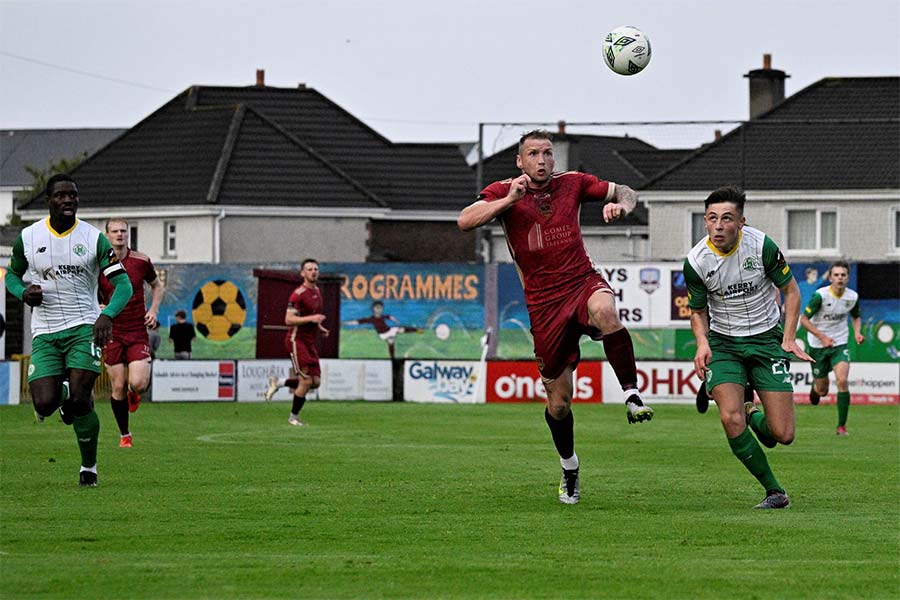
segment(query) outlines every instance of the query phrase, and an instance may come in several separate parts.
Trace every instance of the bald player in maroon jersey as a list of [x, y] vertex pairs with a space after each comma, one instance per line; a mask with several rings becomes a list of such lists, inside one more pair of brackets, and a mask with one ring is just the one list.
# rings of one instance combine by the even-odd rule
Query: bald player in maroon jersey
[[290, 296], [286, 310], [284, 322], [289, 328], [285, 338], [285, 346], [291, 357], [292, 363], [292, 376], [285, 379], [270, 377], [265, 399], [269, 402], [279, 387], [284, 386], [294, 390], [292, 407], [288, 422], [292, 426], [305, 426], [304, 422], [299, 419], [299, 414], [305, 403], [307, 390], [316, 389], [320, 386], [321, 371], [316, 343], [319, 334], [327, 337], [330, 331], [322, 325], [326, 318], [323, 312], [323, 301], [320, 290], [316, 285], [319, 275], [319, 264], [315, 259], [307, 258], [302, 263], [300, 272], [303, 282]]
[[[113, 331], [112, 338], [103, 349], [103, 358], [111, 384], [111, 394], [110, 405], [120, 431], [120, 447], [129, 448], [133, 447], [133, 439], [129, 426], [129, 413], [137, 410], [143, 393], [150, 387], [151, 355], [147, 327], [157, 326], [157, 317], [164, 290], [149, 256], [128, 248], [129, 227], [125, 218], [112, 218], [105, 223], [106, 235], [121, 263], [125, 268], [132, 285], [133, 293], [127, 305], [113, 320]], [[107, 304], [115, 288], [102, 273], [99, 278], [99, 294], [101, 304]], [[151, 286], [151, 308], [145, 308], [144, 282]]]
[[476, 201], [461, 211], [457, 223], [463, 231], [475, 229], [497, 218], [502, 224], [510, 251], [522, 279], [534, 342], [535, 357], [548, 396], [545, 418], [561, 460], [562, 474], [559, 491], [559, 502], [573, 504], [580, 500], [579, 461], [574, 451], [573, 418], [571, 408], [573, 389], [573, 372], [580, 359], [579, 341], [583, 334], [602, 341], [606, 355], [624, 391], [628, 422], [633, 423], [651, 419], [654, 411], [643, 403], [637, 388], [637, 377], [633, 346], [629, 333], [619, 319], [612, 289], [595, 268], [584, 247], [579, 220], [582, 203], [603, 203], [603, 218], [608, 222], [631, 212], [637, 203], [637, 194], [629, 187], [600, 180], [596, 176], [575, 172], [554, 173], [553, 137], [546, 131], [537, 130], [524, 134], [520, 140], [515, 164], [523, 173], [519, 177], [493, 183], [482, 190]]

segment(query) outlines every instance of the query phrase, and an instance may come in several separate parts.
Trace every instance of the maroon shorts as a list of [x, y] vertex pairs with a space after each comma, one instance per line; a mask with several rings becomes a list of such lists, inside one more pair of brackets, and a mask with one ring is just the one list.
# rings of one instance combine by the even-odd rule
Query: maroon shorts
[[306, 378], [319, 377], [321, 374], [318, 352], [314, 342], [308, 342], [298, 339], [292, 340], [286, 337], [285, 346], [291, 357], [294, 374], [301, 375]]
[[602, 290], [612, 293], [610, 286], [600, 274], [589, 275], [576, 290], [557, 301], [529, 308], [535, 355], [540, 373], [543, 378], [550, 380], [557, 379], [568, 366], [576, 367], [580, 359], [580, 340], [583, 335], [588, 335], [596, 340], [602, 339], [600, 330], [590, 325], [587, 304], [589, 298], [596, 292]]
[[111, 339], [103, 349], [103, 362], [108, 365], [127, 364], [137, 361], [150, 359], [151, 355], [148, 336], [146, 328], [138, 331], [128, 332], [116, 332]]

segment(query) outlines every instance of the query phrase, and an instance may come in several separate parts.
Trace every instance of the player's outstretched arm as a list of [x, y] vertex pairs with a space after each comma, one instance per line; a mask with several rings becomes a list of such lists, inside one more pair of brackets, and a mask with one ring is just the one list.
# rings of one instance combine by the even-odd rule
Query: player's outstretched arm
[[855, 340], [857, 344], [861, 344], [865, 341], [865, 336], [861, 332], [861, 317], [851, 317], [852, 327], [853, 327]]
[[158, 321], [158, 314], [164, 292], [164, 288], [158, 276], [153, 282], [149, 284], [151, 288], [151, 307], [146, 311], [144, 322], [146, 327], [154, 327]]
[[813, 324], [804, 314], [801, 314], [799, 318], [799, 324], [811, 335], [819, 339], [822, 343], [824, 347], [832, 347], [834, 343], [833, 339], [823, 333], [816, 327]]
[[615, 220], [632, 212], [636, 206], [638, 198], [638, 194], [633, 189], [626, 185], [616, 184], [614, 190], [614, 195], [612, 201], [603, 206], [603, 212], [604, 221], [608, 222]]
[[457, 220], [458, 227], [463, 231], [469, 231], [488, 223], [524, 197], [528, 184], [532, 180], [525, 174], [511, 181], [510, 189], [506, 197], [489, 202], [479, 199], [462, 210]]
[[692, 309], [690, 318], [691, 326], [697, 345], [694, 361], [695, 372], [699, 379], [704, 379], [708, 365], [712, 357], [712, 353], [708, 341], [708, 312], [706, 308], [703, 309]]
[[784, 296], [784, 300], [783, 304], [785, 319], [782, 347], [783, 350], [792, 354], [799, 359], [810, 362], [816, 362], [798, 346], [796, 340], [796, 332], [800, 314], [801, 294], [795, 279], [791, 278], [785, 285], [780, 288]]

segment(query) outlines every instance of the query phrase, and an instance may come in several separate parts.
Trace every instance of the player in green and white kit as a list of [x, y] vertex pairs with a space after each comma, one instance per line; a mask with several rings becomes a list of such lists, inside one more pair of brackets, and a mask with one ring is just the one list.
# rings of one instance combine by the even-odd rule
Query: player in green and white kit
[[[6, 279], [8, 291], [33, 308], [32, 321], [33, 348], [28, 373], [28, 380], [35, 410], [42, 419], [59, 408], [64, 422], [73, 425], [82, 458], [79, 485], [92, 487], [97, 485], [96, 456], [100, 421], [93, 407], [91, 394], [95, 379], [101, 370], [101, 348], [110, 340], [113, 320], [132, 296], [132, 286], [109, 241], [97, 228], [77, 219], [78, 189], [70, 175], [60, 174], [50, 178], [45, 189], [49, 217], [23, 229], [15, 241]], [[109, 303], [101, 313], [97, 299], [98, 279], [101, 270], [116, 287]], [[32, 283], [26, 288], [22, 278], [26, 276]]]
[[808, 337], [809, 353], [816, 361], [812, 366], [814, 381], [810, 394], [810, 402], [814, 405], [818, 404], [821, 396], [827, 395], [829, 390], [828, 372], [834, 371], [838, 393], [837, 398], [838, 418], [837, 435], [847, 435], [846, 425], [850, 404], [850, 396], [848, 380], [850, 357], [847, 345], [848, 339], [847, 315], [851, 318], [856, 343], [861, 344], [865, 339], [861, 332], [861, 317], [857, 292], [847, 287], [849, 276], [849, 263], [837, 260], [829, 269], [830, 285], [817, 289], [800, 318], [801, 325], [810, 333]]
[[[751, 431], [768, 447], [793, 442], [795, 428], [793, 391], [789, 369], [792, 355], [803, 360], [812, 360], [797, 345], [795, 338], [800, 309], [800, 291], [783, 256], [773, 241], [761, 231], [745, 226], [743, 191], [725, 186], [713, 192], [706, 200], [705, 224], [709, 235], [692, 248], [684, 262], [684, 273], [688, 288], [692, 330], [697, 342], [694, 364], [697, 375], [705, 380], [707, 389], [718, 406], [721, 420], [732, 452], [766, 489], [766, 498], [755, 507], [762, 509], [787, 508], [789, 497], [772, 472], [765, 455]], [[744, 402], [744, 389], [748, 381], [757, 392], [765, 409], [765, 414], [751, 402]], [[784, 329], [780, 324], [780, 310], [776, 299], [780, 289], [784, 296]]]

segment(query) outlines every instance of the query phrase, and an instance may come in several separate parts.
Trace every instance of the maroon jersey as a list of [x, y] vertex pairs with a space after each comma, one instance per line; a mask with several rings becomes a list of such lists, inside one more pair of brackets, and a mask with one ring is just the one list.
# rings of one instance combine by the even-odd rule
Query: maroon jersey
[[[144, 322], [146, 311], [143, 282], [152, 283], [157, 280], [157, 274], [149, 257], [142, 253], [128, 249], [121, 263], [125, 268], [133, 288], [133, 294], [126, 306], [113, 320], [113, 334], [133, 332], [141, 332], [146, 333]], [[107, 304], [111, 298], [114, 288], [105, 275], [101, 273], [99, 277], [99, 294], [101, 303]]]
[[383, 315], [379, 317], [372, 316], [356, 320], [360, 324], [372, 324], [377, 333], [381, 334], [386, 333], [391, 330], [391, 326], [387, 324], [387, 320], [392, 319], [391, 315]]
[[[323, 300], [318, 287], [311, 288], [301, 285], [294, 290], [288, 301], [288, 310], [293, 309], [297, 316], [306, 316], [323, 313]], [[310, 322], [305, 324], [290, 327], [286, 337], [286, 341], [292, 341], [296, 339], [308, 343], [314, 343], [317, 338], [320, 324]]]
[[[552, 174], [548, 187], [542, 190], [527, 190], [526, 195], [498, 217], [504, 229], [508, 245], [522, 277], [527, 306], [535, 306], [565, 298], [581, 285], [584, 279], [594, 274], [595, 270], [584, 246], [579, 222], [582, 202], [610, 200], [615, 186], [592, 175], [576, 172]], [[478, 197], [488, 202], [504, 198], [510, 190], [512, 179], [491, 183]]]

